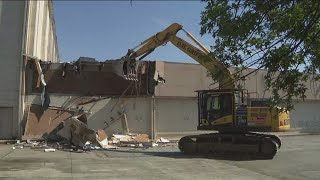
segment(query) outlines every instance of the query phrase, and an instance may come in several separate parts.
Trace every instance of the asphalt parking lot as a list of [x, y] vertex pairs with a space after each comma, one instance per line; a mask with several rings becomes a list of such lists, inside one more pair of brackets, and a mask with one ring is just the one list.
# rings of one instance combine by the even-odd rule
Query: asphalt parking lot
[[233, 179], [240, 180], [261, 179], [259, 180], [276, 179], [288, 179], [292, 180], [297, 179], [320, 179], [320, 135], [305, 135], [303, 136], [290, 136], [282, 137], [283, 145], [273, 160], [253, 160], [240, 158], [234, 159], [219, 157], [186, 156], [180, 153], [178, 149], [174, 144], [163, 147], [150, 148], [145, 150], [139, 149], [122, 148], [108, 151], [96, 150], [90, 152], [78, 153], [61, 151], [51, 152], [45, 152], [42, 150], [34, 150], [29, 148], [19, 149], [12, 149], [12, 145], [0, 144], [0, 179], [211, 179], [228, 180]]

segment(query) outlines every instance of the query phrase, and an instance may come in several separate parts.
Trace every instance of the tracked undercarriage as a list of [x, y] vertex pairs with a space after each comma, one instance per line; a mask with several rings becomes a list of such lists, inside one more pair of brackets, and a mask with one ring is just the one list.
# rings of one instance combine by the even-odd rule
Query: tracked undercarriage
[[249, 133], [216, 133], [196, 135], [192, 135], [181, 138], [178, 145], [181, 152], [188, 154], [222, 154], [226, 153], [239, 154], [246, 154], [256, 158], [267, 159], [272, 159], [275, 155], [281, 146], [281, 142], [278, 136], [273, 135], [253, 133], [247, 132]]

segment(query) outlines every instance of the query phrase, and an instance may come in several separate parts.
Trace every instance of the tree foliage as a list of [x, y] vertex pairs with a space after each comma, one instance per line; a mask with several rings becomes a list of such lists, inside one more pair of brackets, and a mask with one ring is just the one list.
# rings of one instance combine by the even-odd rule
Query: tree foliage
[[[265, 77], [266, 81], [266, 89], [272, 92], [271, 102], [275, 105], [279, 105], [292, 110], [292, 102], [293, 98], [304, 99], [308, 80], [319, 80], [320, 58], [320, 0], [201, 0], [206, 3], [205, 9], [201, 14], [201, 35], [207, 34], [211, 34], [215, 41], [211, 48], [216, 57], [226, 65], [245, 68], [254, 66], [258, 69], [266, 69], [267, 73]], [[238, 70], [236, 74], [241, 74]]]

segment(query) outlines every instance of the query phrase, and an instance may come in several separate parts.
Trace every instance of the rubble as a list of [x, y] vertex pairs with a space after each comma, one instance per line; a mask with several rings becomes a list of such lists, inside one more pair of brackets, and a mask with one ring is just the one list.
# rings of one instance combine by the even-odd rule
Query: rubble
[[18, 148], [23, 149], [25, 147], [21, 146], [13, 146], [12, 149], [14, 149]]
[[82, 122], [75, 117], [73, 117], [68, 120], [62, 123], [58, 126], [58, 130], [55, 131], [57, 136], [59, 136], [64, 140], [56, 141], [35, 141], [27, 140], [22, 142], [18, 141], [13, 145], [12, 149], [22, 148], [27, 147], [34, 150], [40, 150], [46, 152], [55, 152], [56, 150], [60, 150], [74, 152], [83, 152], [95, 150], [117, 149], [121, 147], [126, 147], [130, 149], [142, 148], [143, 150], [147, 149], [151, 147], [156, 147], [161, 144], [165, 144], [171, 142], [164, 138], [160, 138], [155, 142], [149, 139], [149, 136], [146, 134], [135, 134], [131, 133], [125, 134], [113, 134], [109, 140], [105, 131], [101, 129], [96, 131], [92, 129], [88, 128], [86, 124]]
[[44, 152], [55, 152], [56, 149], [52, 148], [47, 148], [49, 149], [44, 149]]
[[97, 144], [92, 144], [92, 143], [88, 141], [89, 142], [86, 142], [83, 148], [83, 150], [88, 150], [86, 151], [91, 150], [97, 150], [102, 148], [96, 145]]
[[149, 136], [146, 134], [137, 134], [129, 133], [124, 135], [122, 134], [113, 134], [111, 139], [111, 143], [117, 144], [121, 143], [134, 144], [145, 143], [150, 142]]
[[[146, 149], [150, 147], [155, 147], [159, 146], [159, 144], [154, 142], [153, 141], [149, 139], [149, 135], [145, 134], [137, 134], [129, 133], [127, 134], [113, 134], [110, 141], [109, 140], [109, 144], [113, 144], [119, 147], [120, 147], [141, 148]], [[161, 143], [165, 143], [170, 141], [168, 140], [163, 138], [162, 140], [163, 142]]]
[[97, 131], [97, 134], [96, 139], [99, 144], [102, 148], [107, 148], [108, 146], [108, 137], [104, 130], [100, 129]]
[[156, 143], [152, 142], [151, 147], [157, 147], [159, 145]]
[[171, 142], [167, 139], [161, 137], [155, 142], [158, 143], [168, 143]]
[[77, 119], [72, 117], [70, 120], [71, 122], [70, 127], [71, 137], [71, 141], [73, 144], [81, 147], [84, 146], [87, 141], [94, 143], [96, 142], [96, 132], [92, 129], [88, 128], [88, 126], [84, 123]]
[[106, 132], [102, 129], [95, 130], [88, 127], [87, 123], [87, 119], [84, 113], [76, 115], [73, 115], [57, 124], [55, 128], [50, 131], [48, 129], [47, 132], [48, 132], [44, 139], [46, 141], [33, 141], [28, 139], [24, 142], [17, 141], [15, 146], [12, 147], [15, 149], [18, 147], [29, 147], [35, 150], [41, 150], [45, 152], [54, 152], [57, 150], [61, 150], [73, 152], [82, 152], [94, 150], [112, 149], [116, 149], [120, 147], [137, 148], [141, 148], [146, 149], [150, 147], [155, 147], [171, 141], [164, 138], [161, 138], [154, 142], [150, 139], [148, 134], [130, 133], [127, 132], [123, 134], [114, 134], [109, 138]]
[[138, 135], [131, 137], [137, 142], [145, 143], [150, 141], [149, 136], [150, 135], [144, 134], [136, 134]]

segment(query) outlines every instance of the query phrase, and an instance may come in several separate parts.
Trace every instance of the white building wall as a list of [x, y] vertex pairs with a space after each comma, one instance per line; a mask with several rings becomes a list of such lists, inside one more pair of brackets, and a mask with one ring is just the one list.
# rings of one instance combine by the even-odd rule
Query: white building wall
[[10, 139], [14, 138], [18, 136], [18, 122], [19, 122], [20, 96], [21, 73], [22, 65], [22, 55], [24, 27], [25, 13], [25, 1], [0, 1], [0, 70], [0, 139]]
[[295, 109], [291, 111], [290, 115], [291, 123], [291, 127], [294, 128], [301, 129], [307, 131], [320, 131], [320, 113], [319, 109], [320, 105], [320, 101], [302, 101], [294, 103], [295, 107]]
[[168, 96], [173, 97], [194, 97], [198, 94], [194, 91], [201, 89], [209, 89], [209, 86], [212, 82], [209, 77], [206, 77], [207, 70], [201, 66], [197, 64], [178, 63], [168, 62], [156, 62], [156, 70], [159, 71], [160, 76], [163, 76], [166, 80], [166, 84], [161, 84], [155, 87], [155, 96], [164, 97]]
[[[170, 135], [185, 134], [192, 133], [197, 130], [198, 120], [198, 111], [197, 98], [173, 97], [157, 97], [155, 102], [155, 133], [158, 137], [162, 135], [163, 136]], [[300, 130], [303, 132], [313, 132], [317, 133], [320, 132], [320, 113], [319, 109], [320, 105], [320, 100], [307, 100], [305, 101], [298, 101], [294, 103], [295, 109], [290, 112], [291, 128], [294, 129]]]
[[36, 57], [41, 60], [46, 61], [59, 62], [59, 58], [57, 42], [53, 12], [52, 5], [52, 1], [28, 1], [27, 26], [27, 32], [26, 34], [27, 38], [26, 45], [27, 43], [26, 50], [26, 54], [32, 56]]
[[173, 98], [163, 97], [157, 97], [155, 100], [155, 124], [156, 134], [173, 134], [181, 132], [192, 131], [197, 130], [198, 121], [197, 98], [192, 97], [186, 98], [177, 97]]

